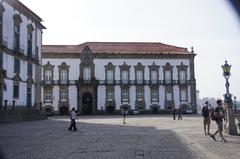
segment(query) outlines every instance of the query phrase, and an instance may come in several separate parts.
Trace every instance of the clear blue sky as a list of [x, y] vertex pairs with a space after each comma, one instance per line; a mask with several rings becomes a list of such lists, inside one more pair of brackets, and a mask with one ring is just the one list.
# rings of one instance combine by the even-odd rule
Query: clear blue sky
[[232, 64], [232, 75], [230, 78], [230, 91], [239, 101], [240, 97], [240, 26], [239, 19], [230, 4], [225, 0], [131, 0], [39, 0], [20, 0], [27, 6], [37, 14], [44, 20], [44, 24], [48, 29], [44, 30], [43, 39], [43, 44], [77, 44], [88, 41], [109, 41], [160, 42], [190, 48], [192, 45], [197, 55], [195, 59], [195, 67], [197, 83], [197, 88], [200, 92], [200, 97], [211, 97], [222, 98], [225, 91], [225, 81], [222, 75], [221, 65], [227, 60]]

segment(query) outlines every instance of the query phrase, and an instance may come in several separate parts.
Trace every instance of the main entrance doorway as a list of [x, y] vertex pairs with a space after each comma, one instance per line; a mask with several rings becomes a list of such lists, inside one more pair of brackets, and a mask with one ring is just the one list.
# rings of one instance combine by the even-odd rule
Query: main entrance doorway
[[68, 115], [68, 108], [69, 107], [64, 106], [60, 107], [60, 115]]
[[84, 93], [82, 97], [82, 110], [83, 114], [92, 114], [93, 112], [93, 98], [91, 94], [89, 93]]

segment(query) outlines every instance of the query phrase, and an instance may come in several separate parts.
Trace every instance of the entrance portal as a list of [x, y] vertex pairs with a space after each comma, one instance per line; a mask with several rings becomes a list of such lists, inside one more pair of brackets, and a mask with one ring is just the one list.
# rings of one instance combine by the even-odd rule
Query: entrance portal
[[63, 106], [61, 107], [60, 108], [60, 115], [68, 115], [68, 107]]
[[82, 110], [83, 114], [92, 114], [93, 112], [93, 98], [91, 94], [89, 93], [84, 93], [82, 97]]

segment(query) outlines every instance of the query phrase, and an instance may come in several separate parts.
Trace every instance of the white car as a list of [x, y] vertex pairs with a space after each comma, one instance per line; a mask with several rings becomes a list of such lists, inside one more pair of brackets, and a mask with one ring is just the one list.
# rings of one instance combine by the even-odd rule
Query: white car
[[186, 114], [192, 114], [193, 112], [191, 108], [187, 108], [186, 110]]

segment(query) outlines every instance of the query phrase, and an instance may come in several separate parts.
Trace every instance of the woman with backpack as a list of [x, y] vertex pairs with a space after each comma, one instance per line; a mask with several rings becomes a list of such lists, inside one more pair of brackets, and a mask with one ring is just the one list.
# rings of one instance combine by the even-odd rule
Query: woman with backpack
[[[210, 135], [209, 130], [210, 132], [210, 127], [211, 121], [209, 113], [210, 113], [209, 108], [209, 106], [208, 101], [206, 101], [202, 109], [202, 113], [203, 119], [204, 129], [205, 135]], [[206, 132], [206, 128], [207, 126], [207, 130]]]

